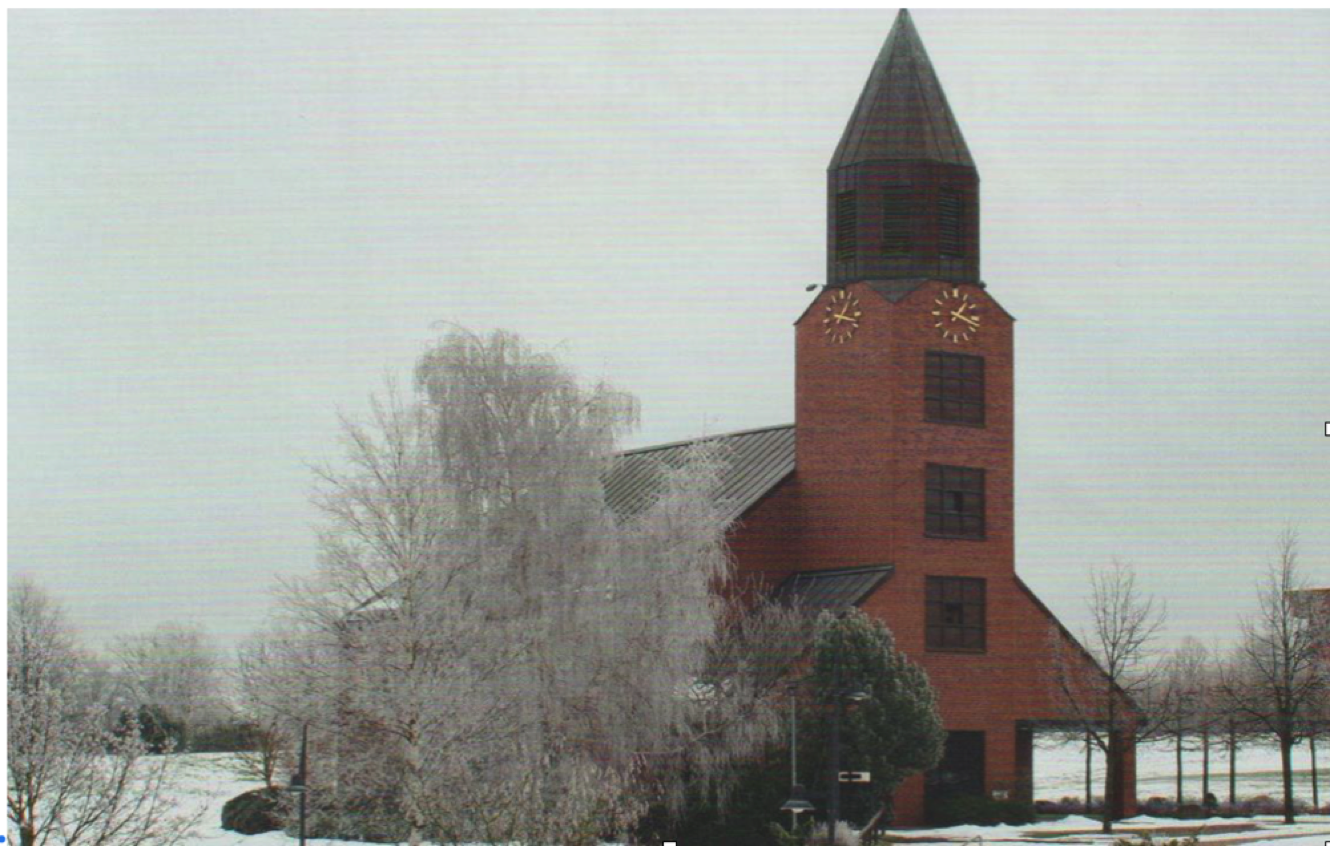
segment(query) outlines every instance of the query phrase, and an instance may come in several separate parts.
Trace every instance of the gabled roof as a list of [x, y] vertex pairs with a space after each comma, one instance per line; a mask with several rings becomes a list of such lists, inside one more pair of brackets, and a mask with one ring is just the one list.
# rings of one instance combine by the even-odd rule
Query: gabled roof
[[718, 497], [723, 504], [727, 521], [734, 522], [755, 505], [793, 472], [795, 464], [794, 426], [789, 424], [696, 439], [626, 451], [618, 455], [604, 482], [605, 498], [611, 509], [621, 516], [630, 516], [649, 506], [658, 492], [660, 482], [659, 465], [681, 461], [688, 448], [702, 441], [719, 441], [723, 446], [728, 460], [720, 482]]
[[839, 612], [859, 605], [894, 573], [894, 565], [880, 565], [876, 566], [803, 572], [791, 574], [776, 588], [772, 595], [776, 601], [814, 612], [825, 610]]
[[834, 169], [872, 160], [929, 160], [969, 167], [975, 166], [963, 137], [908, 11], [901, 10], [878, 56], [829, 166]]

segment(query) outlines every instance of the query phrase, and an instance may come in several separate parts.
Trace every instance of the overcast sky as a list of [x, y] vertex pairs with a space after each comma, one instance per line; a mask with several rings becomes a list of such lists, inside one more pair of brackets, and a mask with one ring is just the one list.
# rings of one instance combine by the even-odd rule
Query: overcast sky
[[[895, 13], [19, 12], [9, 14], [9, 572], [33, 574], [64, 601], [90, 644], [171, 619], [198, 622], [228, 645], [261, 623], [275, 576], [309, 573], [314, 557], [308, 463], [337, 457], [336, 412], [360, 412], [386, 372], [406, 373], [441, 321], [511, 329], [560, 351], [586, 378], [608, 378], [641, 398], [645, 419], [631, 446], [793, 421], [793, 323], [824, 276], [824, 169]], [[1116, 556], [1136, 564], [1146, 588], [1168, 598], [1171, 636], [1230, 637], [1281, 526], [1300, 528], [1307, 574], [1330, 586], [1330, 266], [1330, 13], [965, 12], [918, 10], [915, 19], [982, 175], [983, 277], [1017, 323], [1017, 570], [1074, 630], [1085, 621], [1086, 569]]]

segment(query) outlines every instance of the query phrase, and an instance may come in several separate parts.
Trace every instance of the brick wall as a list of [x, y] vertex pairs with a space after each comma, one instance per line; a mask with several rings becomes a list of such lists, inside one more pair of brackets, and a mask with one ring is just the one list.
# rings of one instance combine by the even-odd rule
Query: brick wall
[[[864, 604], [864, 611], [889, 624], [902, 650], [924, 666], [938, 692], [947, 729], [985, 731], [985, 790], [1020, 791], [1017, 721], [1062, 717], [1048, 681], [1053, 658], [1047, 642], [1052, 621], [1018, 581], [1014, 569], [1012, 320], [986, 292], [974, 285], [958, 286], [978, 304], [982, 327], [969, 343], [943, 340], [931, 314], [940, 290], [954, 286], [932, 281], [893, 303], [862, 282], [847, 287], [863, 313], [859, 329], [846, 344], [829, 344], [822, 323], [831, 290], [824, 290], [796, 324], [796, 474], [747, 515], [731, 542], [741, 572], [764, 577], [773, 584], [791, 571], [894, 563], [896, 574]], [[978, 577], [986, 580], [987, 648], [979, 654], [927, 650], [924, 639], [925, 579], [928, 575]], [[924, 533], [925, 465], [930, 462], [984, 469], [986, 534], [983, 540], [929, 538]], [[985, 358], [986, 416], [982, 428], [924, 421], [925, 352], [932, 349], [978, 355]], [[923, 777], [906, 783], [896, 801], [898, 825], [923, 822]]]

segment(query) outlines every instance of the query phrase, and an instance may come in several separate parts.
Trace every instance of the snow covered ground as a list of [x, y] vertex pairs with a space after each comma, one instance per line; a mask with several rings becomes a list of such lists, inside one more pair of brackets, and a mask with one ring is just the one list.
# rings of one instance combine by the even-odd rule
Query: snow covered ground
[[[1035, 744], [1035, 798], [1053, 800], [1066, 796], [1084, 796], [1084, 746], [1038, 739]], [[1239, 800], [1264, 795], [1278, 797], [1283, 792], [1278, 747], [1271, 745], [1254, 745], [1237, 749], [1237, 795]], [[1171, 745], [1158, 743], [1139, 746], [1137, 754], [1138, 796], [1142, 801], [1154, 795], [1172, 799], [1175, 794], [1175, 761]], [[1303, 744], [1293, 747], [1294, 797], [1310, 803], [1312, 798], [1311, 765], [1308, 747]], [[1184, 795], [1191, 801], [1199, 802], [1202, 796], [1202, 755], [1199, 749], [1185, 749], [1183, 757]], [[1226, 751], [1214, 744], [1210, 757], [1210, 790], [1223, 802], [1228, 794], [1228, 761]], [[1320, 774], [1320, 798], [1322, 805], [1330, 801], [1330, 758], [1325, 747], [1318, 749], [1318, 770]], [[1092, 757], [1093, 778], [1096, 795], [1102, 795], [1104, 757], [1096, 750]]]
[[1177, 820], [1140, 816], [1118, 823], [1112, 835], [1101, 835], [1099, 821], [1084, 817], [1072, 816], [1053, 822], [1046, 822], [1028, 826], [963, 826], [926, 830], [900, 830], [897, 835], [917, 843], [982, 842], [1050, 842], [1072, 844], [1111, 844], [1118, 838], [1129, 838], [1146, 831], [1154, 832], [1156, 840], [1196, 835], [1202, 844], [1231, 844], [1276, 843], [1282, 846], [1323, 846], [1330, 838], [1330, 816], [1308, 817], [1293, 826], [1283, 826], [1277, 817], [1264, 817], [1182, 823]]
[[[203, 820], [191, 844], [214, 846], [294, 846], [294, 840], [279, 832], [247, 837], [220, 829], [220, 808], [227, 799], [260, 785], [235, 774], [230, 754], [198, 754], [186, 756], [181, 799], [183, 808], [204, 811]], [[936, 830], [902, 830], [899, 834], [913, 842], [1051, 842], [1071, 844], [1110, 844], [1114, 839], [1097, 834], [1099, 822], [1082, 817], [1071, 817], [1026, 827], [987, 827], [965, 826]], [[1275, 817], [1209, 821], [1200, 832], [1201, 843], [1231, 846], [1254, 844], [1285, 846], [1326, 846], [1330, 841], [1330, 816], [1302, 817], [1298, 826], [1283, 827]], [[1084, 758], [1080, 747], [1040, 742], [1035, 750], [1036, 797], [1052, 799], [1082, 793]], [[1278, 794], [1278, 749], [1252, 747], [1239, 753], [1238, 797]], [[1153, 795], [1172, 796], [1172, 751], [1157, 747], [1144, 747], [1138, 757], [1141, 800]], [[1120, 824], [1118, 837], [1163, 826], [1175, 830], [1166, 836], [1177, 837], [1195, 832], [1202, 824], [1138, 817]], [[1183, 756], [1189, 777], [1187, 793], [1199, 796], [1199, 756]], [[1295, 763], [1305, 770], [1298, 795], [1310, 800], [1310, 778], [1305, 748], [1295, 749]], [[1223, 798], [1226, 788], [1226, 761], [1212, 761], [1213, 790]], [[309, 840], [316, 846], [348, 846], [345, 841]], [[1322, 802], [1330, 801], [1330, 784], [1322, 784]], [[678, 846], [722, 846], [726, 844], [682, 844]], [[1330, 773], [1322, 772], [1322, 782], [1330, 782]], [[1102, 771], [1098, 771], [1095, 784], [1102, 785]], [[1102, 767], [1101, 756], [1095, 755], [1094, 765]]]

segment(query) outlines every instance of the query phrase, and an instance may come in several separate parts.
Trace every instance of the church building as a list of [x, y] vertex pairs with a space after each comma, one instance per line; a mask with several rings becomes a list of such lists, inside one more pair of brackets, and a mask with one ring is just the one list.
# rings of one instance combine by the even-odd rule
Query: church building
[[[730, 546], [740, 574], [757, 578], [778, 594], [831, 611], [856, 606], [889, 626], [903, 652], [924, 667], [937, 691], [948, 738], [944, 760], [936, 771], [910, 779], [895, 796], [895, 824], [922, 824], [929, 801], [959, 793], [1029, 799], [1032, 791], [1034, 733], [1066, 719], [1049, 680], [1054, 656], [1049, 632], [1072, 638], [1016, 573], [1013, 501], [1013, 319], [981, 277], [980, 196], [977, 168], [908, 12], [899, 12], [828, 166], [826, 198], [826, 281], [795, 323], [795, 423], [720, 436], [731, 449], [722, 495], [736, 523]], [[625, 452], [607, 484], [607, 497], [620, 507], [648, 494], [649, 464], [688, 444], [672, 444]], [[1124, 740], [1117, 813], [1135, 814], [1134, 750]]]

